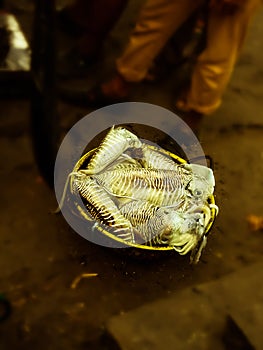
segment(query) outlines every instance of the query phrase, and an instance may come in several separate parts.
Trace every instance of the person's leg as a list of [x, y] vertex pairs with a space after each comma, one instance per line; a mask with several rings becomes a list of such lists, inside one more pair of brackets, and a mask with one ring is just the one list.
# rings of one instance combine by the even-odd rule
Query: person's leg
[[142, 7], [141, 11], [134, 30], [131, 35], [127, 46], [124, 52], [117, 61], [117, 74], [110, 80], [105, 82], [91, 90], [86, 95], [81, 94], [81, 100], [85, 103], [89, 104], [100, 105], [107, 101], [108, 104], [112, 99], [112, 102], [119, 99], [126, 98], [129, 92], [129, 83], [142, 81], [151, 66], [153, 61], [173, 34], [180, 26], [197, 8], [203, 4], [205, 0], [172, 0], [148, 0]]
[[117, 70], [122, 77], [127, 81], [132, 82], [137, 82], [143, 80], [147, 73], [153, 61], [174, 33], [180, 26], [193, 12], [197, 8], [205, 1], [201, 0], [194, 1], [190, 0], [172, 0], [148, 0], [142, 8], [134, 29], [129, 39], [129, 42], [123, 54], [117, 61]]
[[128, 0], [93, 0], [89, 2], [89, 7], [87, 10], [85, 25], [85, 30], [82, 36], [79, 40], [78, 44], [80, 52], [84, 55], [88, 56], [92, 50], [93, 51], [96, 52], [100, 50], [105, 39], [109, 32], [110, 32], [122, 13], [126, 5]]
[[233, 13], [227, 14], [219, 11], [215, 8], [211, 8], [209, 15], [207, 38], [207, 47], [198, 58], [193, 73], [191, 81], [190, 89], [185, 99], [185, 109], [192, 110], [204, 114], [210, 114], [216, 110], [221, 103], [222, 95], [230, 78], [239, 53], [243, 43], [247, 31], [248, 25], [255, 11], [258, 7], [260, 0], [248, 0], [245, 5]]
[[[128, 44], [122, 55], [117, 59], [116, 66], [117, 74], [110, 80], [101, 85], [101, 91], [105, 96], [116, 98], [128, 96], [130, 83], [139, 82], [143, 80], [151, 66], [153, 61], [173, 34], [180, 26], [205, 0], [199, 0], [195, 1], [189, 0], [148, 0], [142, 8], [134, 29], [130, 36]], [[91, 93], [90, 97], [96, 99], [95, 94]]]
[[60, 77], [65, 77], [82, 76], [85, 72], [87, 73], [91, 64], [95, 63], [99, 59], [104, 42], [107, 36], [119, 18], [125, 7], [128, 0], [79, 0], [66, 10], [66, 14], [70, 14], [71, 22], [70, 28], [74, 28], [74, 23], [77, 23], [76, 31], [78, 32], [78, 36], [73, 47], [64, 55], [61, 58], [59, 62], [57, 72]]

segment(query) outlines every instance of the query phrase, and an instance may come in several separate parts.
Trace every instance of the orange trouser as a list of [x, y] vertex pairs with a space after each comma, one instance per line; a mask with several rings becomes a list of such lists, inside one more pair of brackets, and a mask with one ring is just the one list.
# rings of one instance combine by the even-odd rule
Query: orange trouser
[[[218, 108], [221, 102], [222, 95], [229, 80], [245, 37], [250, 20], [261, 2], [261, 0], [245, 0], [243, 4], [238, 10], [231, 14], [226, 14], [213, 6], [209, 10], [207, 29], [207, 44], [205, 50], [199, 55], [193, 71], [190, 88], [186, 97], [186, 103], [188, 108], [192, 109], [204, 114], [210, 114]], [[199, 7], [204, 4], [204, 0], [148, 0], [142, 8], [134, 30], [130, 37], [128, 45], [123, 54], [117, 61], [117, 70], [128, 82], [138, 82], [144, 79], [154, 59], [159, 53], [170, 38], [185, 20]]]

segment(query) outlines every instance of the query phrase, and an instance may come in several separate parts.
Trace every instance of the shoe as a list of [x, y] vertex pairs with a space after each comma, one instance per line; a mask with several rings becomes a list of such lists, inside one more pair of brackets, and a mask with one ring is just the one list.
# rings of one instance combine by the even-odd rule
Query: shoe
[[93, 68], [96, 63], [99, 62], [99, 55], [95, 53], [89, 56], [84, 56], [79, 52], [78, 48], [73, 48], [59, 59], [58, 59], [56, 72], [58, 77], [63, 79], [80, 78], [90, 73], [90, 69]]
[[88, 91], [80, 90], [72, 90], [66, 89], [62, 87], [59, 90], [59, 96], [64, 100], [70, 103], [75, 104], [80, 106], [100, 108], [109, 105], [117, 103], [125, 102], [129, 101], [127, 97], [111, 96], [107, 96], [103, 91], [101, 85], [97, 85]]

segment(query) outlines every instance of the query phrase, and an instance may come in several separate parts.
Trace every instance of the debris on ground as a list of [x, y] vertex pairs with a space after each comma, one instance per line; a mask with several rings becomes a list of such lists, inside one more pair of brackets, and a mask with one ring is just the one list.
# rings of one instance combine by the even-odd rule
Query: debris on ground
[[71, 289], [75, 289], [81, 280], [85, 278], [89, 278], [98, 276], [98, 274], [96, 273], [83, 273], [81, 274], [75, 278], [71, 284]]
[[256, 231], [263, 230], [263, 216], [249, 215], [247, 218], [248, 223], [252, 231]]

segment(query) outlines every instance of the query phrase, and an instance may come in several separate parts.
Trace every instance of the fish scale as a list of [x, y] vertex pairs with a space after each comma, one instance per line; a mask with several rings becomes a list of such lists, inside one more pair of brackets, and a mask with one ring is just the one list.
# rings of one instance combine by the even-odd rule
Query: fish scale
[[72, 187], [74, 193], [76, 190], [87, 203], [87, 207], [91, 213], [94, 219], [98, 220], [102, 223], [110, 227], [112, 227], [116, 230], [120, 230], [120, 233], [127, 232], [127, 239], [133, 241], [132, 234], [131, 224], [120, 212], [117, 206], [104, 189], [97, 184], [91, 177], [81, 175], [79, 179], [75, 178]]
[[85, 174], [92, 174], [97, 173], [103, 170], [121, 155], [126, 150], [130, 147], [140, 147], [141, 143], [137, 136], [133, 134], [127, 130], [123, 128], [119, 127], [116, 128], [112, 127], [110, 132], [106, 136], [101, 143], [99, 147], [92, 157], [90, 161], [87, 169]]
[[155, 237], [156, 233], [158, 233], [162, 230], [165, 225], [164, 219], [164, 215], [162, 215], [163, 207], [160, 214], [160, 208], [146, 201], [142, 201], [138, 200], [139, 201], [131, 201], [120, 208], [120, 211], [124, 217], [128, 219], [131, 223], [134, 228], [136, 229], [146, 242], [151, 240]]
[[128, 218], [132, 225], [136, 227], [145, 223], [145, 221], [154, 216], [159, 207], [152, 204], [146, 201], [142, 201], [138, 200], [139, 201], [131, 201], [128, 203], [120, 207], [120, 211], [125, 218]]
[[181, 247], [188, 242], [191, 244], [196, 240], [197, 236], [194, 232], [195, 232], [198, 225], [196, 220], [199, 214], [193, 214], [189, 220], [189, 230], [191, 230], [191, 234], [180, 232], [180, 228], [185, 220], [184, 213], [177, 211], [176, 207], [169, 208], [156, 206], [146, 201], [132, 201], [120, 207], [120, 211], [123, 215], [123, 216], [129, 220], [134, 228], [148, 244], [161, 244], [165, 243], [169, 245], [172, 241], [175, 250], [180, 250], [182, 254], [185, 250]]
[[139, 200], [146, 200], [155, 205], [174, 205], [182, 200], [185, 196], [185, 188], [187, 184], [192, 178], [192, 174], [190, 173], [181, 172], [180, 168], [178, 167], [177, 171], [169, 170], [144, 169], [123, 169], [108, 171], [93, 176], [97, 183], [105, 189], [109, 193], [115, 196], [124, 197]]
[[151, 149], [150, 146], [146, 144], [142, 144], [141, 149], [143, 153], [143, 158], [142, 156], [141, 162], [144, 168], [160, 169], [171, 170], [177, 171], [178, 165], [170, 158], [169, 158], [162, 153], [158, 151]]

